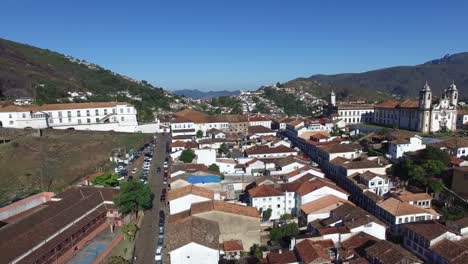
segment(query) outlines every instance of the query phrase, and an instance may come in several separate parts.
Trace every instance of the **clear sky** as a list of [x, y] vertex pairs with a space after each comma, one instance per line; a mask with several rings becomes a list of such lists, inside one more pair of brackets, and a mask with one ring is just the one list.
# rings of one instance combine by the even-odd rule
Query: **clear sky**
[[281, 1], [271, 0], [190, 0], [184, 1], [164, 0], [1, 0], [0, 37], [53, 50], [83, 59], [137, 79], [142, 79], [171, 90], [180, 89], [223, 90], [255, 89], [264, 84], [286, 81], [298, 77], [324, 73], [360, 72], [389, 66], [418, 64], [451, 53], [468, 51], [468, 1], [412, 0], [394, 0], [390, 1], [362, 0], [302, 0]]

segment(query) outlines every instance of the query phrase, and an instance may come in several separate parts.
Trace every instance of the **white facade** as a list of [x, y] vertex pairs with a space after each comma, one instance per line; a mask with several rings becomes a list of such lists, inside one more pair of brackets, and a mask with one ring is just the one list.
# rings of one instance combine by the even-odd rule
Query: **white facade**
[[12, 107], [6, 107], [0, 110], [0, 127], [41, 129], [46, 128], [65, 129], [104, 131], [133, 132], [154, 133], [159, 131], [159, 122], [156, 123], [139, 126], [137, 120], [137, 111], [132, 105], [125, 103], [107, 102], [101, 103], [82, 103], [60, 104], [54, 104], [38, 106]]
[[182, 197], [169, 201], [169, 206], [170, 214], [176, 214], [190, 209], [191, 205], [191, 204], [196, 203], [207, 201], [211, 200], [210, 199], [196, 195], [192, 194], [189, 194]]
[[267, 128], [270, 128], [271, 130], [271, 125], [272, 121], [271, 120], [267, 120], [251, 121], [249, 119], [249, 126], [263, 126]]
[[417, 151], [426, 148], [426, 145], [422, 143], [422, 139], [421, 137], [416, 135], [417, 136], [410, 137], [408, 141], [402, 142], [397, 141], [395, 142], [391, 142], [389, 146], [388, 153], [389, 157], [393, 159], [398, 159], [402, 157], [403, 157], [404, 153], [407, 152]]
[[360, 123], [368, 123], [372, 122], [374, 109], [371, 107], [367, 107], [359, 108], [357, 103], [355, 107], [347, 109], [345, 108], [341, 108], [339, 105], [337, 112], [340, 119], [344, 121], [346, 125]]
[[217, 159], [216, 161], [216, 165], [218, 165], [221, 173], [226, 174], [231, 174], [235, 173], [235, 165], [237, 164], [234, 159]]
[[169, 252], [170, 258], [170, 263], [175, 264], [211, 264], [219, 262], [219, 251], [193, 242], [188, 244]]
[[250, 202], [251, 206], [257, 208], [258, 210], [263, 212], [269, 209], [273, 210], [271, 215], [270, 220], [278, 220], [283, 215], [287, 212], [286, 205], [286, 196], [284, 195], [280, 195], [278, 196], [260, 197], [256, 197], [250, 198], [251, 200]]

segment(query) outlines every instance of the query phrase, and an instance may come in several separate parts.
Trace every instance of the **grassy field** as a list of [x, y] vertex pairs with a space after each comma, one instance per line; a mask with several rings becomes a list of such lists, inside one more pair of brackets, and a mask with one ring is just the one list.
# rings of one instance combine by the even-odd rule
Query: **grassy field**
[[110, 168], [109, 157], [112, 151], [119, 148], [130, 149], [136, 149], [150, 139], [152, 135], [144, 134], [135, 134], [107, 132], [69, 131], [45, 130], [41, 137], [28, 136], [6, 144], [0, 144], [0, 205], [7, 201], [39, 190], [48, 191], [59, 191], [87, 175]]

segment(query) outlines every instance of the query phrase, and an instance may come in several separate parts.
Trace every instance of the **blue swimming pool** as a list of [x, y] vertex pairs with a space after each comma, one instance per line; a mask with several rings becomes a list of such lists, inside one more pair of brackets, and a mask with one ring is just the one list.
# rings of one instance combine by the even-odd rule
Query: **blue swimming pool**
[[192, 184], [203, 183], [216, 183], [221, 181], [220, 177], [219, 176], [211, 175], [191, 175], [187, 177], [187, 181]]

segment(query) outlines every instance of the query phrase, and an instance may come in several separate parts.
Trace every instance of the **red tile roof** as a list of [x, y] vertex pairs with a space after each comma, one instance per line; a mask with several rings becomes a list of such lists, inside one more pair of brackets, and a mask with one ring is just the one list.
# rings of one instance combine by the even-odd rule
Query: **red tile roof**
[[313, 241], [306, 239], [296, 244], [295, 249], [300, 256], [304, 263], [311, 263], [317, 260], [326, 261], [330, 261], [332, 260], [329, 255], [328, 253], [328, 249], [333, 247], [333, 242], [328, 246], [323, 243], [319, 243], [319, 241]]
[[225, 252], [243, 251], [244, 250], [243, 245], [241, 240], [228, 240], [223, 242], [223, 248]]
[[373, 107], [377, 108], [391, 108], [389, 109], [396, 108], [400, 103], [400, 101], [392, 100], [388, 101], [386, 101], [382, 103], [378, 104]]
[[171, 201], [185, 196], [189, 194], [191, 194], [203, 197], [210, 199], [214, 199], [214, 192], [211, 190], [204, 188], [192, 185], [188, 185], [177, 189], [170, 190], [168, 193], [168, 200]]
[[283, 145], [280, 145], [276, 147], [260, 146], [256, 146], [246, 149], [245, 152], [247, 155], [258, 154], [264, 154], [283, 153], [291, 153], [296, 152], [296, 151]]
[[192, 204], [190, 211], [191, 215], [194, 215], [210, 211], [218, 211], [237, 215], [241, 215], [251, 217], [258, 218], [260, 217], [257, 209], [253, 207], [236, 204], [223, 201], [214, 200]]
[[276, 189], [269, 185], [261, 185], [259, 186], [249, 190], [248, 191], [249, 196], [253, 198], [263, 197], [276, 196], [282, 196], [283, 194], [282, 192]]

